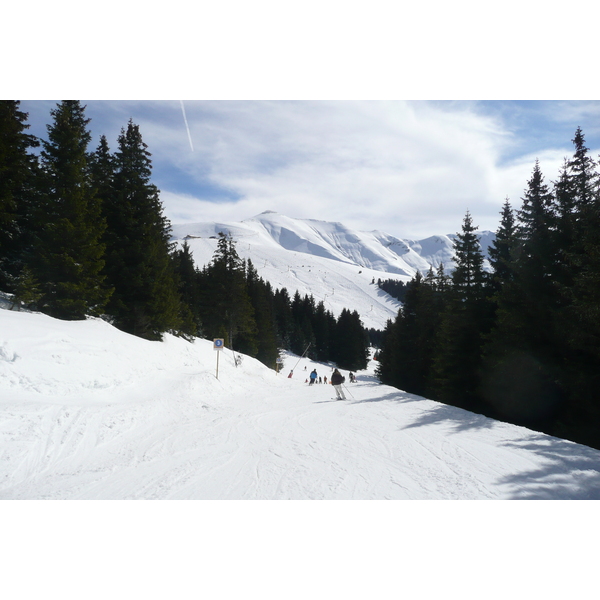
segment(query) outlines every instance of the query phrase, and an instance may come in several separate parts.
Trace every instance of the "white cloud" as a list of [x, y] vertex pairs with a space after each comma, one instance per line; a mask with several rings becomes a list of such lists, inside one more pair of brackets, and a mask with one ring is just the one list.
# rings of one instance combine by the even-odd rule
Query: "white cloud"
[[[179, 101], [143, 102], [87, 102], [95, 141], [104, 132], [114, 152], [118, 133], [131, 117], [139, 126], [152, 155], [155, 182], [159, 185], [167, 214], [173, 223], [208, 220], [237, 220], [251, 217], [267, 209], [298, 217], [340, 221], [362, 230], [378, 229], [407, 238], [459, 231], [467, 208], [480, 229], [496, 229], [504, 198], [509, 197], [513, 206], [517, 208], [537, 157], [548, 183], [557, 178], [564, 157], [572, 155], [571, 136], [580, 123], [595, 157], [594, 142], [598, 143], [591, 117], [600, 112], [600, 103], [581, 102], [507, 103], [372, 101], [184, 101], [194, 148], [192, 152]], [[49, 103], [29, 104], [36, 121], [49, 122]]]
[[[448, 106], [435, 103], [342, 101], [338, 102], [235, 102], [185, 103], [196, 153], [185, 152], [186, 136], [182, 123], [177, 144], [173, 144], [173, 131], [163, 133], [170, 143], [162, 145], [162, 152], [173, 152], [171, 160], [176, 161], [201, 184], [207, 177], [212, 185], [229, 190], [243, 198], [232, 206], [219, 202], [216, 212], [204, 202], [198, 203], [207, 214], [272, 209], [292, 216], [338, 220], [361, 229], [381, 229], [397, 235], [424, 235], [458, 230], [467, 207], [476, 218], [479, 206], [489, 212], [488, 204], [493, 204], [494, 224], [508, 190], [497, 196], [497, 161], [511, 139], [498, 120], [475, 112], [467, 105]], [[199, 211], [186, 210], [188, 215]]]

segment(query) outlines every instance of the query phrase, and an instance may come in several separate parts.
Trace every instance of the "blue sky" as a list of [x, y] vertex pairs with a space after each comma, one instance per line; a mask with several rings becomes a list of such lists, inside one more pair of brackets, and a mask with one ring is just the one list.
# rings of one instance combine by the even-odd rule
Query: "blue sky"
[[[241, 220], [271, 209], [293, 217], [339, 221], [361, 230], [379, 229], [400, 237], [416, 238], [459, 231], [467, 208], [480, 229], [496, 229], [500, 210], [506, 196], [517, 209], [536, 157], [548, 183], [555, 179], [565, 157], [572, 156], [572, 137], [580, 125], [595, 159], [600, 148], [600, 101], [360, 101], [356, 100], [280, 101], [184, 101], [187, 128], [180, 101], [84, 101], [93, 137], [91, 147], [96, 147], [101, 133], [106, 135], [112, 150], [116, 149], [118, 136], [131, 117], [139, 126], [152, 155], [154, 183], [159, 187], [166, 214], [173, 223]], [[21, 108], [29, 114], [30, 132], [45, 139], [55, 101], [22, 101]]]

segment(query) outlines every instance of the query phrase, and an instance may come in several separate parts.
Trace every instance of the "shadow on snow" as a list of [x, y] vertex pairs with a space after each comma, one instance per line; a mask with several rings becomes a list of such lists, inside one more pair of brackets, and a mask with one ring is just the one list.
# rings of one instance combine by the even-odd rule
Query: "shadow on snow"
[[[531, 469], [500, 477], [497, 481], [498, 485], [510, 487], [510, 499], [552, 499], [557, 500], [578, 499], [595, 500], [600, 499], [600, 452], [583, 445], [537, 432], [521, 427], [523, 434], [521, 438], [499, 443], [504, 447], [530, 452], [544, 459], [544, 464]], [[406, 430], [441, 423], [451, 424], [453, 434], [471, 430], [491, 430], [500, 421], [456, 407], [439, 403], [399, 390], [372, 398], [350, 401], [357, 404], [387, 401], [402, 403], [424, 402], [423, 413], [401, 429]]]
[[498, 483], [513, 487], [512, 499], [544, 499], [565, 500], [569, 499], [596, 500], [600, 499], [600, 454], [597, 450], [558, 438], [533, 432], [519, 440], [505, 442], [503, 446], [527, 450], [546, 459], [547, 464], [533, 469], [502, 477]]

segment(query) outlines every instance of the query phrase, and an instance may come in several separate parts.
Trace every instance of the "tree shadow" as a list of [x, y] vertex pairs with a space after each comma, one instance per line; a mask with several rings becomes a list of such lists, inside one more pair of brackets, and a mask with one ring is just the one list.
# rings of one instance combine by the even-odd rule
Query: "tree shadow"
[[[357, 404], [368, 403], [380, 402], [385, 401], [408, 402], [413, 402], [421, 400], [424, 400], [424, 398], [415, 395], [400, 391], [398, 391], [370, 398], [356, 399], [353, 401]], [[349, 389], [352, 391], [352, 388]]]
[[[398, 308], [399, 309], [402, 305], [401, 301], [385, 291], [380, 288], [378, 288], [376, 292], [376, 295], [381, 298], [392, 302], [396, 304]], [[403, 272], [398, 274], [405, 274], [409, 275], [406, 273]]]
[[[435, 405], [412, 423], [407, 425], [402, 429], [408, 429], [425, 426], [435, 423], [442, 422], [451, 423], [453, 427], [453, 431], [457, 433], [469, 430], [477, 430], [492, 429], [497, 421], [484, 415], [453, 406], [439, 403]], [[415, 397], [422, 400], [424, 398]]]
[[404, 426], [403, 429], [408, 429], [425, 426], [440, 422], [449, 422], [453, 423], [455, 432], [459, 432], [472, 429], [491, 429], [496, 421], [486, 416], [457, 407], [441, 403], [413, 394], [398, 390], [394, 392], [372, 398], [354, 401], [357, 403], [362, 403], [386, 401], [392, 401], [405, 403], [416, 402], [425, 402], [431, 405], [429, 408], [424, 408], [423, 414], [412, 422]]
[[499, 484], [513, 487], [511, 499], [596, 500], [600, 499], [600, 451], [559, 438], [533, 432], [521, 439], [507, 442], [502, 445], [508, 447], [527, 450], [546, 459], [547, 464], [536, 468], [505, 476], [498, 480]]
[[[544, 460], [535, 467], [499, 477], [495, 484], [509, 487], [509, 499], [566, 500], [600, 500], [600, 451], [571, 441], [530, 430], [520, 426], [524, 434], [519, 438], [499, 443], [500, 446], [534, 454]], [[423, 413], [401, 429], [407, 430], [443, 422], [451, 425], [453, 434], [471, 430], [491, 430], [499, 421], [489, 417], [460, 408], [440, 403], [398, 390], [394, 392], [372, 398], [353, 401], [359, 403], [389, 401], [405, 403], [426, 401], [428, 405], [423, 407]], [[447, 435], [444, 431], [438, 435]]]
[[[557, 500], [580, 499], [593, 500], [600, 499], [600, 451], [566, 440], [523, 428], [523, 437], [501, 443], [501, 446], [525, 452], [530, 452], [544, 459], [544, 463], [528, 470], [522, 470], [499, 478], [496, 483], [501, 486], [508, 486], [510, 490], [509, 499], [552, 499]], [[447, 405], [438, 405], [402, 429], [408, 429], [427, 425], [442, 421], [452, 422], [454, 433], [470, 430], [490, 430], [499, 422], [489, 417]]]

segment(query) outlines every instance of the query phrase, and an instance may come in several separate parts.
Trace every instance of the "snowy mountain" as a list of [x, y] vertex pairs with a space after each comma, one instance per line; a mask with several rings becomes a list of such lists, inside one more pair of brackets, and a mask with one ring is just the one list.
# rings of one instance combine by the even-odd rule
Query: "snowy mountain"
[[[317, 302], [323, 300], [327, 309], [337, 316], [344, 307], [358, 311], [366, 327], [383, 328], [387, 320], [396, 316], [400, 304], [373, 284], [373, 280], [393, 278], [408, 282], [419, 271], [426, 273], [432, 265], [435, 269], [442, 262], [449, 271], [454, 266], [452, 244], [455, 235], [435, 236], [420, 240], [402, 240], [378, 231], [364, 232], [351, 229], [338, 222], [291, 218], [272, 211], [267, 211], [255, 217], [237, 223], [221, 223], [211, 222], [173, 226], [173, 239], [180, 243], [187, 241], [197, 265], [201, 267], [209, 263], [215, 251], [219, 232], [229, 233], [235, 241], [238, 253], [242, 258], [251, 259], [260, 276], [276, 288], [286, 288], [292, 296], [297, 289], [301, 295], [313, 294]], [[480, 237], [485, 256], [494, 236], [493, 232], [482, 232]]]

